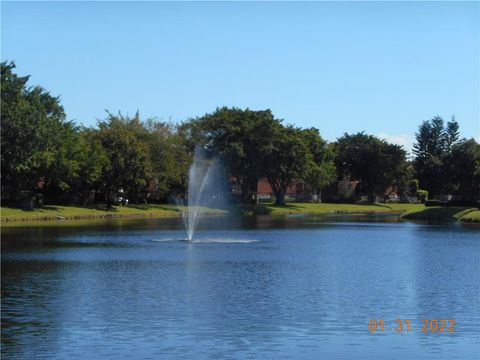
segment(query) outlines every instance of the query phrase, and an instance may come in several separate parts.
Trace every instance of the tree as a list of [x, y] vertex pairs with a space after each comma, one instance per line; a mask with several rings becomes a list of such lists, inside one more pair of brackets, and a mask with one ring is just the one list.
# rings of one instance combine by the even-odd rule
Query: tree
[[423, 121], [419, 127], [418, 133], [415, 134], [416, 142], [413, 146], [413, 153], [417, 159], [425, 160], [429, 156], [431, 151], [430, 147], [431, 141], [430, 139], [432, 130], [432, 124], [428, 121]]
[[169, 124], [150, 119], [146, 121], [145, 126], [148, 131], [148, 135], [146, 139], [149, 149], [150, 160], [152, 169], [152, 175], [150, 179], [152, 195], [151, 193], [151, 199], [161, 201], [171, 195], [175, 195], [186, 190], [188, 170], [192, 155], [188, 153], [185, 140], [177, 130], [178, 129]]
[[445, 133], [444, 122], [442, 118], [436, 115], [431, 121], [431, 126], [430, 130], [429, 139], [428, 149], [430, 154], [437, 157], [441, 156], [445, 148]]
[[337, 157], [336, 162], [337, 168], [341, 177], [349, 177], [359, 181], [362, 188], [367, 194], [369, 203], [374, 203], [377, 194], [382, 194], [387, 187], [395, 183], [395, 181], [401, 177], [405, 169], [406, 153], [401, 146], [390, 144], [373, 136], [360, 133], [352, 135], [346, 134], [337, 140], [336, 147]]
[[[64, 153], [68, 153], [76, 159], [77, 165], [74, 172], [70, 173], [70, 176], [65, 177], [61, 176], [59, 180], [67, 184], [66, 188], [69, 189], [74, 201], [85, 204], [94, 201], [94, 196], [102, 187], [102, 180], [103, 170], [108, 165], [109, 161], [108, 155], [97, 136], [97, 130], [86, 128], [79, 128], [77, 136], [71, 138], [71, 141], [65, 143], [63, 149]], [[59, 190], [65, 190], [65, 186], [59, 186]]]
[[285, 197], [288, 187], [292, 186], [294, 182], [302, 179], [307, 171], [308, 166], [312, 163], [311, 155], [306, 144], [301, 130], [292, 126], [285, 127], [278, 125], [272, 135], [273, 141], [271, 151], [268, 152], [265, 170], [266, 177], [274, 193], [276, 199], [274, 204], [281, 205], [285, 205]]
[[397, 175], [391, 185], [394, 187], [392, 187], [400, 197], [400, 201], [410, 201], [410, 197], [416, 197], [418, 189], [418, 179], [414, 179], [415, 172], [411, 161], [404, 161], [398, 170]]
[[408, 182], [408, 187], [407, 191], [408, 195], [412, 196], [416, 196], [416, 195], [420, 189], [418, 179], [411, 179], [409, 183]]
[[450, 172], [454, 174], [452, 180], [456, 193], [461, 195], [464, 200], [480, 200], [480, 145], [473, 139], [469, 140], [464, 140], [452, 146], [452, 150], [448, 157], [446, 162], [450, 168]]
[[451, 121], [447, 123], [447, 126], [444, 133], [445, 141], [445, 150], [448, 152], [452, 150], [452, 146], [458, 142], [460, 138], [459, 131], [459, 126], [458, 122], [456, 122], [454, 117], [452, 115], [452, 119]]
[[128, 195], [133, 202], [136, 202], [139, 191], [146, 192], [147, 180], [151, 175], [151, 164], [147, 144], [141, 140], [141, 135], [144, 131], [138, 113], [132, 118], [126, 117], [121, 114], [115, 115], [108, 113], [107, 119], [98, 123], [97, 139], [105, 150], [108, 160], [102, 172], [102, 183], [106, 198], [106, 203], [110, 205], [116, 192], [120, 189], [126, 190]]
[[334, 153], [333, 146], [329, 145], [320, 135], [318, 129], [314, 128], [302, 130], [303, 140], [310, 154], [309, 161], [306, 169], [302, 177], [305, 185], [313, 194], [317, 195], [318, 201], [321, 202], [321, 194], [323, 189], [335, 181], [336, 177], [336, 170], [334, 160]]
[[[45, 187], [44, 191], [47, 196], [48, 201], [52, 203], [64, 203], [77, 202], [81, 201], [81, 192], [85, 189], [80, 185], [83, 181], [82, 176], [88, 176], [88, 174], [80, 171], [89, 165], [90, 159], [94, 164], [95, 154], [90, 154], [89, 147], [78, 130], [80, 129], [71, 123], [56, 130], [61, 134], [61, 141], [53, 159], [53, 166], [43, 177], [45, 183]], [[91, 159], [88, 155], [92, 155]]]
[[2, 201], [12, 204], [16, 203], [20, 190], [32, 190], [37, 180], [52, 173], [59, 167], [65, 167], [66, 171], [71, 171], [71, 167], [65, 164], [65, 157], [59, 156], [65, 135], [74, 132], [73, 124], [65, 120], [65, 114], [58, 97], [51, 96], [49, 92], [38, 86], [32, 87], [27, 87], [28, 76], [20, 77], [13, 72], [16, 64], [12, 63], [2, 62], [1, 67], [1, 82], [2, 86], [1, 97], [2, 108], [1, 115], [1, 154], [2, 190]]
[[453, 117], [445, 128], [443, 118], [436, 116], [432, 120], [422, 122], [416, 135], [416, 142], [413, 147], [414, 159], [414, 167], [422, 189], [427, 189], [430, 195], [434, 196], [442, 192], [450, 192], [454, 191], [452, 182], [453, 176], [452, 172], [448, 170], [445, 161], [452, 148], [459, 141], [459, 126]]
[[270, 110], [256, 111], [245, 109], [221, 107], [217, 108], [215, 112], [193, 120], [183, 124], [180, 131], [187, 136], [187, 142], [192, 147], [196, 145], [201, 146], [211, 153], [223, 155], [229, 174], [239, 182], [241, 189], [241, 202], [246, 203], [251, 202], [252, 194], [260, 178], [264, 175], [267, 164], [267, 155], [273, 150], [273, 135], [280, 122], [274, 118]]

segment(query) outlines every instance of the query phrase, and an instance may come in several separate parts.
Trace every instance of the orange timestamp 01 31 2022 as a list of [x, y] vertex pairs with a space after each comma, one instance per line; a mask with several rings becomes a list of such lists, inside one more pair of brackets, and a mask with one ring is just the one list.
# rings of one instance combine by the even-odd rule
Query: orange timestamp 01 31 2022
[[408, 319], [395, 319], [392, 324], [387, 324], [384, 319], [370, 319], [368, 323], [368, 329], [372, 334], [385, 332], [386, 331], [391, 331], [399, 333], [405, 332], [409, 332], [416, 327], [421, 333], [454, 333], [455, 331], [456, 321], [452, 319], [422, 319], [417, 327]]

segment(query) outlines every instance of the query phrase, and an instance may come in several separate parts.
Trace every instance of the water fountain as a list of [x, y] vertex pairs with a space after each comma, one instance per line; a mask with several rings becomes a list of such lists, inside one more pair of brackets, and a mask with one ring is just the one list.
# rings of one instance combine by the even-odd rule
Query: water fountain
[[197, 148], [194, 155], [194, 159], [189, 171], [188, 191], [187, 202], [182, 212], [182, 216], [187, 234], [186, 240], [192, 241], [195, 230], [200, 218], [210, 206], [218, 204], [222, 197], [221, 165], [218, 158], [211, 159], [207, 159], [202, 151]]

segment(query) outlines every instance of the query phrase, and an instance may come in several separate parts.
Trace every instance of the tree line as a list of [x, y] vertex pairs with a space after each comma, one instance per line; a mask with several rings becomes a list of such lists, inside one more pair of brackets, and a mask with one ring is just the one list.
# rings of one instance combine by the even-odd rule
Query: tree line
[[286, 124], [269, 110], [256, 111], [247, 109], [221, 107], [210, 113], [175, 125], [153, 119], [142, 120], [138, 112], [133, 116], [109, 113], [93, 127], [80, 126], [68, 120], [59, 98], [39, 86], [28, 86], [29, 77], [16, 75], [14, 62], [2, 62], [1, 67], [1, 203], [16, 206], [24, 194], [41, 192], [47, 202], [87, 204], [96, 201], [112, 204], [119, 189], [123, 189], [131, 202], [166, 202], [186, 192], [188, 170], [196, 146], [202, 147], [208, 154], [221, 154], [225, 160], [229, 177], [237, 182], [240, 188], [239, 200], [243, 203], [251, 203], [259, 179], [266, 179], [272, 188], [277, 204], [284, 204], [287, 189], [295, 184], [302, 184], [304, 191], [321, 197], [323, 191], [342, 179], [359, 180], [358, 190], [366, 195], [369, 202], [373, 202], [389, 187], [394, 187], [402, 195], [412, 197], [426, 197], [446, 193], [459, 195], [468, 200], [477, 200], [480, 195], [480, 145], [473, 139], [459, 139], [459, 124], [453, 119], [446, 123], [438, 116], [419, 125], [411, 161], [402, 147], [365, 133], [345, 134], [334, 142], [327, 142], [316, 128], [305, 129]]

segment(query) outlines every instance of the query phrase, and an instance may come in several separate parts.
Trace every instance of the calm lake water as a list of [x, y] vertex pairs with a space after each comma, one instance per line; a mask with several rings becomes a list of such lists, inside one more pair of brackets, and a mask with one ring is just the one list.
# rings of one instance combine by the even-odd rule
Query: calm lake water
[[[480, 232], [478, 227], [455, 224], [441, 225], [425, 225], [405, 222], [390, 216], [271, 217], [266, 216], [240, 219], [210, 218], [204, 221], [193, 244], [182, 241], [185, 235], [180, 219], [114, 221], [75, 227], [44, 227], [2, 230], [2, 359], [124, 359], [221, 358], [410, 359], [478, 359], [480, 355]], [[422, 319], [455, 319], [455, 332], [422, 332]], [[368, 326], [370, 319], [384, 320], [384, 331], [370, 332]], [[395, 333], [396, 319], [411, 320], [411, 329]]]

